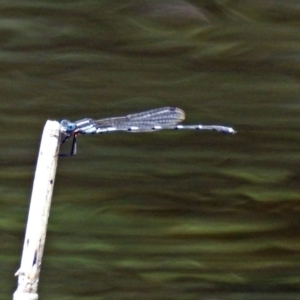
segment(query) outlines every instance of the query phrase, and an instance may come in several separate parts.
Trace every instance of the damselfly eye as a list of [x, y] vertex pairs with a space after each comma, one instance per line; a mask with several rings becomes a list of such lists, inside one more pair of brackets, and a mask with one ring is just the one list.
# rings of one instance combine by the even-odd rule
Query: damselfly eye
[[76, 125], [72, 123], [69, 123], [67, 126], [67, 130], [70, 131], [74, 131], [76, 129]]
[[64, 120], [66, 119], [62, 120], [61, 119], [60, 123], [62, 127], [63, 127], [66, 132], [70, 132], [70, 133], [74, 131], [76, 129], [76, 125], [68, 120]]

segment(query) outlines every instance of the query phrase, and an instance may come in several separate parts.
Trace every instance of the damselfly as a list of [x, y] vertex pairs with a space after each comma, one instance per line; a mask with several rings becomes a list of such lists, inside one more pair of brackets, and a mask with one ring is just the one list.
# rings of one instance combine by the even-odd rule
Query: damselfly
[[125, 116], [108, 118], [97, 120], [86, 118], [73, 122], [65, 119], [60, 121], [61, 127], [61, 133], [65, 136], [61, 143], [62, 144], [72, 137], [73, 139], [70, 156], [76, 155], [77, 149], [77, 136], [80, 134], [92, 134], [105, 133], [117, 131], [138, 132], [146, 132], [167, 129], [172, 129], [179, 130], [183, 129], [192, 130], [212, 130], [227, 134], [233, 134], [237, 132], [233, 128], [216, 125], [177, 125], [185, 119], [185, 114], [182, 109], [175, 107], [164, 107], [162, 108], [150, 110]]

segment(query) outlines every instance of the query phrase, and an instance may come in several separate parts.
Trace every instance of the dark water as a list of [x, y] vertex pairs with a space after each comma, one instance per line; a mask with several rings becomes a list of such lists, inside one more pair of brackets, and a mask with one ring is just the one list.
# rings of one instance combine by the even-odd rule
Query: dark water
[[[41, 132], [47, 119], [69, 118], [74, 120], [86, 117], [98, 118], [121, 115], [167, 105], [182, 107], [187, 113], [186, 123], [224, 124], [239, 130], [237, 135], [225, 136], [212, 132], [162, 132], [139, 134], [117, 134], [80, 137], [77, 157], [60, 159], [58, 168], [39, 288], [40, 299], [204, 299], [208, 300], [247, 299], [299, 299], [300, 283], [300, 192], [299, 183], [300, 151], [299, 138], [300, 118], [300, 44], [299, 31], [300, 7], [298, 1], [192, 1], [170, 0], [106, 1], [2, 1], [0, 5], [0, 25], [1, 155], [0, 183], [1, 197], [1, 299], [11, 298], [18, 281], [12, 276], [19, 266], [32, 183]], [[69, 144], [61, 150], [68, 151]]]

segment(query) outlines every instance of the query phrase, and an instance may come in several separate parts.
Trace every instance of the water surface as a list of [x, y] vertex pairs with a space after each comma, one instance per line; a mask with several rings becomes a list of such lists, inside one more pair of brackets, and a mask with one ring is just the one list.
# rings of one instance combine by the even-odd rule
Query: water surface
[[[59, 159], [38, 295], [43, 299], [257, 299], [298, 299], [300, 283], [299, 201], [300, 197], [299, 182], [300, 75], [299, 6], [297, 1], [126, 1], [116, 1], [3, 1], [0, 6], [0, 38], [1, 142], [1, 255], [2, 299], [10, 298], [16, 287], [16, 279], [12, 276], [19, 266], [33, 178], [41, 133], [46, 120], [66, 118], [73, 120], [85, 117], [100, 118], [122, 115], [167, 105], [177, 106], [187, 111], [186, 123], [221, 124], [234, 127], [239, 133], [233, 136], [224, 136], [214, 132], [161, 132], [137, 134], [123, 133], [80, 137], [77, 157]], [[69, 151], [70, 144], [65, 144], [61, 151]]]

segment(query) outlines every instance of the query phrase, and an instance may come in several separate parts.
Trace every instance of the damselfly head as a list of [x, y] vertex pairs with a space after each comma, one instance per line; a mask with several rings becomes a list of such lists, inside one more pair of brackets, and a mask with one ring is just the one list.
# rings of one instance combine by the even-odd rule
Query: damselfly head
[[63, 131], [67, 133], [71, 133], [75, 130], [77, 126], [73, 123], [68, 120], [64, 119], [60, 121], [60, 124], [62, 128], [62, 132]]

